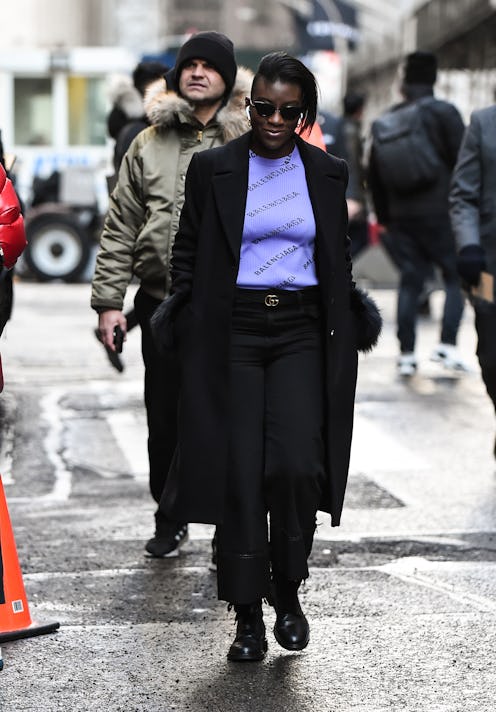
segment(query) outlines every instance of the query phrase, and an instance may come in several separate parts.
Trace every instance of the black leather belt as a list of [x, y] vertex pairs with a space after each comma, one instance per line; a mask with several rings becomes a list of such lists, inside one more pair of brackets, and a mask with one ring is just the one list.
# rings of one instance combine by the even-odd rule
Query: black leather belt
[[272, 289], [258, 290], [237, 288], [235, 294], [235, 301], [244, 303], [259, 304], [269, 308], [275, 308], [281, 306], [301, 305], [318, 303], [319, 297], [319, 288], [316, 286], [306, 288], [299, 290], [282, 290]]

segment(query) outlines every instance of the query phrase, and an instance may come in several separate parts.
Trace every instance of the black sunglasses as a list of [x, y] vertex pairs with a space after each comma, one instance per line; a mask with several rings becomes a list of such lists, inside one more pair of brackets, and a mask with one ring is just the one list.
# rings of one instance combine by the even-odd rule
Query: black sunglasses
[[264, 101], [256, 100], [255, 101], [249, 100], [250, 106], [254, 108], [261, 117], [268, 118], [278, 111], [283, 120], [288, 120], [286, 121], [294, 120], [304, 113], [304, 109], [299, 106], [276, 107], [273, 103]]

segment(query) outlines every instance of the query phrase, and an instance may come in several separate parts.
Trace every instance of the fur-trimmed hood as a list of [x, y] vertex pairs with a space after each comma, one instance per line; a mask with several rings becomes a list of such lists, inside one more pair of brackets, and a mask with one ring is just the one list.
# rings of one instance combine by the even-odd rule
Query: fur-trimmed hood
[[115, 107], [121, 110], [130, 120], [142, 117], [144, 113], [142, 96], [134, 86], [130, 77], [126, 75], [114, 74], [109, 77], [107, 84], [107, 95], [110, 103]]
[[[176, 125], [177, 120], [189, 122], [194, 120], [193, 107], [190, 103], [173, 91], [168, 91], [166, 82], [164, 78], [156, 81], [149, 85], [146, 91], [144, 101], [145, 112], [149, 122], [153, 125], [168, 127]], [[237, 73], [235, 84], [227, 102], [217, 113], [217, 121], [222, 128], [223, 140], [227, 142], [245, 133], [249, 128], [245, 112], [245, 97], [250, 95], [253, 73], [247, 68], [239, 67]]]

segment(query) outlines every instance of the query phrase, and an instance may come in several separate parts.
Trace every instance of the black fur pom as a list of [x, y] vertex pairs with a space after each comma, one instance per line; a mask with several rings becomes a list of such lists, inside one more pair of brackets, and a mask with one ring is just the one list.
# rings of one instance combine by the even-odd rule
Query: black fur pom
[[383, 320], [378, 307], [374, 300], [363, 290], [354, 286], [350, 294], [351, 308], [354, 314], [355, 320], [357, 339], [357, 349], [362, 352], [369, 352], [376, 346], [382, 329]]

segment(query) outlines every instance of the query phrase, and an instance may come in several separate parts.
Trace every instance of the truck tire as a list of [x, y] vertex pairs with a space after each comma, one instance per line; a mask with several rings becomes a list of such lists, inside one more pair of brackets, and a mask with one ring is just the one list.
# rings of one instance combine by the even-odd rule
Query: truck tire
[[82, 275], [90, 257], [90, 242], [85, 230], [74, 217], [68, 214], [60, 214], [55, 213], [41, 215], [27, 222], [26, 229], [28, 243], [24, 254], [27, 266], [32, 274], [40, 281], [61, 280], [67, 282], [74, 282]]

